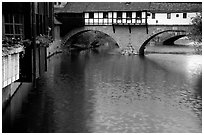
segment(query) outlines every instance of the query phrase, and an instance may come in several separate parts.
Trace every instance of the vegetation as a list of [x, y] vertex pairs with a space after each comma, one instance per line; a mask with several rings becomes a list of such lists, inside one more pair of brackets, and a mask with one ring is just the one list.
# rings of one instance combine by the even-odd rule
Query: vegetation
[[197, 15], [197, 16], [193, 18], [192, 17], [192, 21], [193, 27], [189, 36], [189, 38], [195, 41], [194, 48], [195, 46], [195, 50], [198, 54], [202, 54], [202, 13], [198, 14]]
[[[3, 37], [2, 42], [2, 53], [5, 55], [7, 55], [11, 53], [12, 52], [14, 52], [20, 50], [29, 46], [30, 46], [32, 41], [28, 39], [24, 39], [26, 40], [20, 38], [8, 37]], [[36, 39], [36, 44], [37, 44], [41, 46], [45, 46], [45, 47], [49, 46], [49, 44], [53, 41], [51, 37], [46, 35], [39, 35], [41, 36], [37, 36]]]
[[29, 40], [23, 40], [19, 38], [14, 38], [4, 37], [2, 40], [2, 46], [5, 47], [11, 47], [15, 48], [21, 46], [25, 46], [25, 47], [30, 45], [31, 43], [31, 41]]
[[31, 45], [31, 41], [29, 40], [23, 40], [19, 38], [15, 38], [3, 37], [2, 42], [2, 54], [4, 55], [8, 55], [12, 53], [16, 52], [16, 53], [20, 51], [23, 51], [23, 48], [28, 46]]
[[198, 42], [202, 42], [202, 14], [197, 14], [197, 16], [192, 18], [192, 22], [194, 27], [193, 28], [191, 31], [191, 35], [190, 33], [191, 39], [192, 39]]
[[48, 47], [51, 42], [53, 42], [53, 40], [51, 36], [47, 35], [41, 35], [40, 33], [40, 35], [36, 37], [36, 44], [39, 44], [37, 45]]

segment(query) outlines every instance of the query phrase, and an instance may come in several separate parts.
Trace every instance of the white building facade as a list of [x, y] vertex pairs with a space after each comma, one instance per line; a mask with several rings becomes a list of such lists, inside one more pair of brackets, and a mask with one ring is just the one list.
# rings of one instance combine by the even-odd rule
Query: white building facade
[[197, 16], [198, 12], [173, 13], [152, 13], [144, 11], [130, 11], [126, 12], [85, 12], [84, 15], [85, 25], [110, 25], [114, 24], [129, 25], [145, 25], [146, 23], [149, 25], [191, 25], [192, 19], [192, 18]]
[[147, 12], [145, 11], [133, 11], [135, 12], [130, 11], [126, 12], [120, 11], [116, 12], [86, 12], [84, 13], [85, 25], [110, 25], [114, 24], [133, 25], [143, 25], [147, 23], [147, 19], [146, 21], [147, 16]]
[[192, 23], [192, 18], [197, 16], [198, 12], [187, 12], [181, 13], [177, 12], [179, 13], [150, 13], [150, 16], [148, 16], [148, 25], [191, 25]]

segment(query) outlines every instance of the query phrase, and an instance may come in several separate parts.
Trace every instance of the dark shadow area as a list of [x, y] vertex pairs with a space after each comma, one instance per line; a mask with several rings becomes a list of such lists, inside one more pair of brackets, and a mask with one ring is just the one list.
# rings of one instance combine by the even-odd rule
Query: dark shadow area
[[112, 49], [120, 47], [118, 45], [113, 38], [106, 34], [102, 32], [98, 31], [86, 30], [87, 31], [82, 31], [74, 35], [70, 38], [69, 38], [65, 44], [65, 48], [66, 47], [70, 49], [70, 51], [80, 51], [88, 49], [92, 49], [96, 50], [97, 49], [101, 50], [101, 47], [103, 51], [104, 47], [106, 49]]
[[185, 36], [187, 35], [177, 35], [179, 36], [175, 36], [168, 39], [163, 42], [164, 45], [175, 45], [174, 42], [180, 38], [184, 37]]

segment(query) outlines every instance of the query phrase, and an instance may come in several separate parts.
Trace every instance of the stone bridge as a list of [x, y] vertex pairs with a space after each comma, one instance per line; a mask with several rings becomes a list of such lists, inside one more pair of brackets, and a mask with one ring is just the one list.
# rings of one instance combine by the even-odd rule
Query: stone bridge
[[[126, 48], [130, 45], [136, 50], [138, 54], [144, 54], [144, 50], [146, 45], [148, 44], [150, 40], [159, 35], [164, 33], [169, 34], [171, 33], [171, 36], [166, 36], [167, 38], [166, 40], [170, 40], [168, 38], [171, 38], [171, 41], [172, 42], [178, 39], [179, 38], [172, 38], [172, 37], [181, 37], [187, 35], [188, 31], [191, 26], [160, 26], [152, 25], [148, 26], [142, 25], [133, 25], [135, 26], [127, 25], [117, 25], [113, 26], [86, 26], [75, 28], [70, 31], [63, 37], [62, 38], [62, 45], [65, 45], [69, 39], [73, 36], [77, 34], [80, 34], [84, 32], [91, 31], [98, 31], [106, 34], [113, 38], [117, 44], [118, 44], [121, 49], [125, 49]], [[172, 33], [174, 33], [173, 36], [172, 35]]]

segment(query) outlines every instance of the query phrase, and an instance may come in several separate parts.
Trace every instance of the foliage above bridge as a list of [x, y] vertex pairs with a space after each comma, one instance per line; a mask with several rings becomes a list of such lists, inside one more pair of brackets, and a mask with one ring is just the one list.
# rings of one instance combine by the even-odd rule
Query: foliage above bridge
[[200, 14], [198, 15], [192, 19], [193, 27], [192, 31], [191, 32], [191, 36], [190, 34], [191, 39], [196, 40], [194, 41], [202, 42], [202, 14]]

